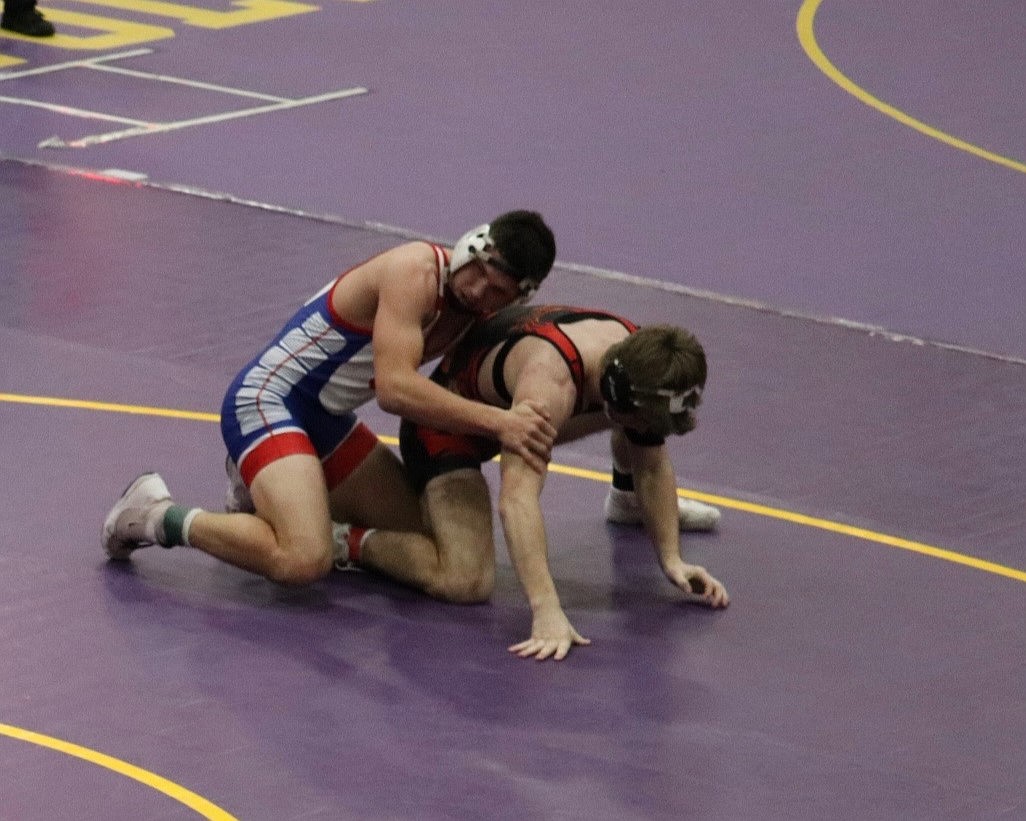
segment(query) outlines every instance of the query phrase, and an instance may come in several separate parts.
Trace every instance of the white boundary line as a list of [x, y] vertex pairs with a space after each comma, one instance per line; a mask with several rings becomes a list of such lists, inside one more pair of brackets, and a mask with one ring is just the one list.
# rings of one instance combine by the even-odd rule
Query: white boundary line
[[165, 133], [191, 127], [221, 122], [357, 96], [370, 93], [366, 87], [358, 86], [298, 99], [293, 99], [177, 77], [106, 65], [110, 61], [151, 54], [153, 49], [143, 48], [21, 71], [0, 73], [0, 81], [79, 68], [89, 69], [231, 95], [268, 101], [267, 105], [172, 122], [157, 123], [24, 98], [0, 96], [0, 102], [38, 108], [61, 114], [131, 126], [122, 130], [90, 135], [68, 142], [57, 136], [45, 139], [38, 144], [38, 148], [82, 148], [134, 137]]
[[20, 71], [8, 72], [0, 72], [0, 81], [55, 72], [72, 68], [91, 67], [99, 63], [138, 56], [147, 55], [153, 53], [153, 49], [144, 48], [89, 58]]
[[[778, 308], [760, 301], [726, 295], [669, 282], [642, 277], [618, 271], [557, 260], [554, 267], [572, 274], [588, 276], [685, 296], [715, 303], [813, 323], [845, 328], [872, 336], [878, 336], [893, 342], [940, 349], [1018, 365], [1026, 366], [1026, 358], [992, 352], [935, 340], [929, 340], [889, 330], [883, 327], [837, 317], [829, 317]], [[313, 212], [246, 199], [231, 194], [211, 191], [194, 186], [146, 181], [144, 185], [151, 188], [283, 214], [406, 239], [451, 244], [451, 240], [376, 221], [357, 222], [333, 215]], [[18, 160], [27, 164], [38, 165], [68, 173], [82, 173], [77, 169], [50, 165], [27, 160]]]
[[59, 104], [46, 103], [29, 99], [0, 96], [0, 103], [6, 103], [42, 109], [57, 113], [81, 118], [125, 124], [135, 126], [145, 126], [147, 122], [104, 113], [75, 108]]
[[[880, 336], [888, 341], [938, 349], [1026, 367], [1026, 358], [982, 350], [936, 340], [930, 340], [889, 330], [885, 328], [838, 317], [828, 317], [778, 308], [759, 301], [725, 295], [668, 282], [646, 278], [618, 271], [556, 260], [554, 268], [572, 274], [594, 277], [685, 296], [715, 303], [823, 325], [845, 328], [872, 336]], [[287, 215], [406, 239], [451, 244], [451, 240], [379, 222], [347, 220], [335, 215], [318, 213], [246, 199], [235, 195], [175, 183], [158, 183], [143, 179], [134, 180], [145, 187]], [[91, 170], [8, 156], [0, 153], [0, 161], [7, 161], [73, 175], [98, 174]], [[118, 181], [136, 177], [132, 173], [113, 168], [100, 173]]]
[[268, 105], [168, 123], [136, 123], [135, 127], [119, 131], [90, 135], [67, 143], [55, 137], [40, 143], [38, 147], [55, 148], [81, 148], [129, 138], [169, 132], [195, 126], [221, 122], [304, 106], [327, 101], [362, 95], [368, 93], [368, 89], [364, 87], [353, 88], [295, 100], [284, 100]]
[[223, 86], [166, 75], [162, 75], [114, 66], [91, 64], [84, 67], [94, 70], [179, 85], [243, 97], [247, 97], [275, 102], [289, 102], [287, 98]]

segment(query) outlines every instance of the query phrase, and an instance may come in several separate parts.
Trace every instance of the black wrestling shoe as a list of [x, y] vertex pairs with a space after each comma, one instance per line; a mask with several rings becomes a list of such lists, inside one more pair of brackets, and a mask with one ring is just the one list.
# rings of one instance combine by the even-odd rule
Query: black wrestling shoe
[[55, 28], [36, 8], [12, 12], [5, 12], [0, 19], [0, 28], [31, 37], [49, 37], [55, 35]]

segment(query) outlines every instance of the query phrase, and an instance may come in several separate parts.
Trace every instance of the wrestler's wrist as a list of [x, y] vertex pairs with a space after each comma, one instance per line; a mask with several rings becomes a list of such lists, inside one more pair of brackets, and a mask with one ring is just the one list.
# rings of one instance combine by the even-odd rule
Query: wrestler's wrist
[[504, 441], [505, 435], [510, 426], [510, 423], [513, 417], [513, 413], [511, 409], [504, 409], [491, 406], [486, 406], [489, 410], [488, 428], [487, 433], [494, 439], [500, 441]]

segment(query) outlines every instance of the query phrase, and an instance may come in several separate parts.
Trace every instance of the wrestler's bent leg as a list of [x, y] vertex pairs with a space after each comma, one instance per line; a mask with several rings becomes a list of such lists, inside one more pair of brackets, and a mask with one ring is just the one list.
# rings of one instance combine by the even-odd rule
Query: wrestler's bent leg
[[284, 584], [307, 584], [330, 573], [334, 561], [327, 493], [320, 461], [310, 454], [294, 454], [279, 459], [263, 467], [251, 482], [250, 489], [256, 510], [254, 515], [242, 513], [225, 514], [202, 512], [192, 521], [189, 540], [192, 545], [217, 558]]
[[361, 564], [443, 600], [464, 603], [486, 601], [494, 586], [495, 557], [490, 493], [486, 482], [479, 469], [466, 468], [443, 474], [429, 481], [422, 497], [424, 515], [432, 537], [410, 532], [403, 533], [378, 530], [369, 535], [363, 548]]

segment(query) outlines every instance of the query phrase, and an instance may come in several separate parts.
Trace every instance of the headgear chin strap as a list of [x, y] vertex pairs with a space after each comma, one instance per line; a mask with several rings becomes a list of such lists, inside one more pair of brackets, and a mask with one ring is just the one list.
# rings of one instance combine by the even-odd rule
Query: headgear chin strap
[[483, 224], [472, 229], [459, 238], [453, 247], [447, 274], [448, 278], [461, 268], [475, 260], [491, 265], [517, 281], [520, 293], [519, 301], [528, 301], [538, 289], [540, 283], [528, 277], [520, 276], [515, 269], [504, 260], [488, 252], [498, 249], [490, 233], [490, 224]]

